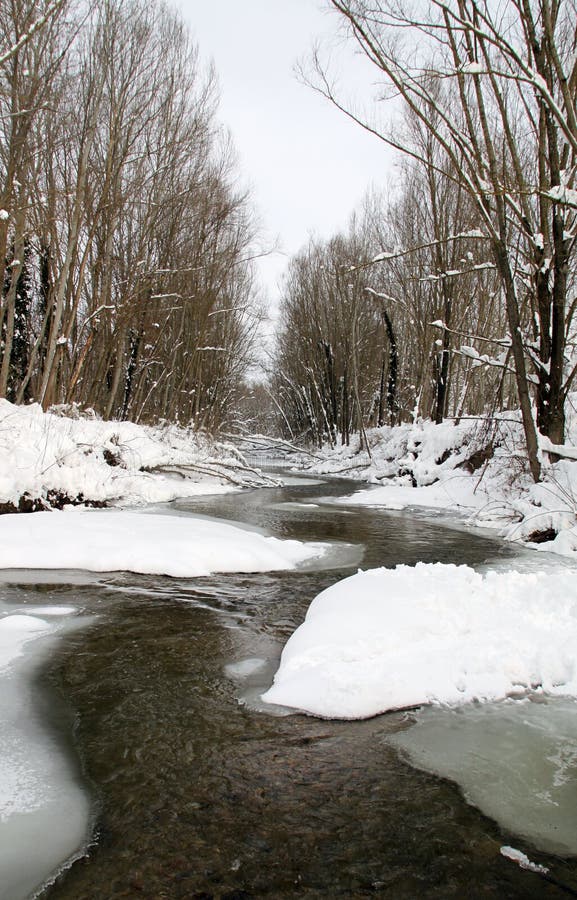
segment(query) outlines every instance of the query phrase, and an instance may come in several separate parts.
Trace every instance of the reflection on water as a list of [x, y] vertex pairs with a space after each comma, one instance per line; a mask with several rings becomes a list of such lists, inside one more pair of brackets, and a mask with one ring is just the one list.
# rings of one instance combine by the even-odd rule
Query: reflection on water
[[[302, 620], [313, 597], [351, 568], [185, 580], [115, 574], [105, 584], [76, 586], [76, 605], [97, 615], [96, 625], [66, 637], [45, 676], [68, 701], [76, 716], [75, 739], [98, 819], [94, 845], [45, 895], [53, 900], [135, 897], [149, 898], [338, 897], [536, 898], [565, 896], [562, 890], [501, 857], [499, 847], [514, 840], [463, 800], [454, 785], [407, 765], [385, 740], [408, 725], [405, 715], [396, 713], [361, 722], [326, 722], [299, 715], [272, 715], [259, 709], [256, 697], [269, 684], [284, 642]], [[483, 563], [509, 558], [511, 551], [494, 542], [395, 514], [304, 506], [327, 494], [349, 491], [350, 485], [305, 485], [176, 504], [180, 513], [189, 510], [247, 522], [282, 537], [364, 544], [364, 567], [428, 561]], [[567, 881], [577, 882], [574, 864], [553, 860], [551, 866]]]

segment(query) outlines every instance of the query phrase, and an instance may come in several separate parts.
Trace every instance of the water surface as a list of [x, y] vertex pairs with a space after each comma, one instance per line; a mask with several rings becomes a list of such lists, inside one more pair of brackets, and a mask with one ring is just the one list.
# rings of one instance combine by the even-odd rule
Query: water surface
[[[510, 842], [552, 867], [556, 878], [577, 887], [577, 865], [539, 852], [467, 803], [453, 783], [413, 767], [389, 743], [390, 736], [408, 727], [408, 716], [396, 712], [363, 722], [324, 721], [263, 706], [257, 696], [270, 684], [282, 647], [318, 592], [359, 565], [343, 553], [342, 568], [186, 580], [118, 574], [68, 586], [27, 584], [28, 602], [62, 602], [63, 594], [97, 618], [88, 629], [67, 633], [41, 674], [42, 681], [67, 705], [73, 717], [73, 739], [96, 822], [92, 843], [43, 895], [51, 900], [92, 900], [96, 898], [389, 897], [456, 897], [534, 898], [567, 896], [566, 890], [505, 860], [498, 850]], [[351, 483], [304, 484], [177, 503], [171, 507], [175, 514], [203, 513], [241, 522], [281, 537], [362, 545], [363, 567], [432, 561], [503, 565], [513, 558], [513, 549], [487, 537], [398, 513], [317, 505], [319, 497], [350, 493]]]

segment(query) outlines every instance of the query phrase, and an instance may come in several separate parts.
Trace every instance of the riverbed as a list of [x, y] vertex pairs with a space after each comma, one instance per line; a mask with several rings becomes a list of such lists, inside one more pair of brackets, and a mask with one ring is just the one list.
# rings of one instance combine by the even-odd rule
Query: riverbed
[[[57, 743], [89, 808], [75, 858], [41, 894], [48, 900], [89, 900], [118, 897], [168, 898], [319, 897], [562, 897], [577, 888], [577, 864], [573, 856], [537, 847], [509, 824], [505, 828], [466, 801], [456, 782], [418, 767], [391, 740], [394, 735], [411, 733], [412, 714], [393, 713], [358, 722], [323, 721], [263, 704], [258, 697], [270, 685], [283, 646], [320, 590], [361, 567], [412, 565], [418, 561], [466, 563], [475, 567], [526, 565], [513, 548], [481, 532], [402, 512], [346, 508], [323, 501], [351, 492], [351, 482], [296, 480], [285, 487], [185, 500], [163, 508], [178, 516], [199, 515], [221, 518], [283, 538], [330, 542], [334, 547], [323, 562], [291, 572], [184, 579], [124, 574], [93, 576], [12, 573], [4, 587], [14, 605], [70, 604], [82, 613], [84, 625], [64, 630], [35, 674], [45, 728]], [[503, 858], [499, 848], [512, 843], [550, 869], [554, 883]]]

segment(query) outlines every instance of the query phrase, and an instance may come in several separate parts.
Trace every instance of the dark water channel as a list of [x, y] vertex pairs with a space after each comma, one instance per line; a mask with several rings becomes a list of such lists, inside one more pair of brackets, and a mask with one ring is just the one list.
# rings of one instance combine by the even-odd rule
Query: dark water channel
[[[386, 742], [387, 736], [407, 725], [404, 714], [391, 714], [360, 722], [323, 721], [304, 716], [267, 713], [250, 700], [268, 687], [283, 645], [319, 591], [356, 568], [352, 568], [183, 580], [125, 574], [98, 579], [98, 584], [29, 587], [42, 593], [42, 602], [69, 602], [97, 616], [91, 627], [66, 635], [41, 678], [50, 682], [74, 714], [74, 741], [94, 803], [95, 837], [85, 854], [43, 896], [52, 900], [103, 900], [107, 898], [248, 898], [252, 897], [531, 898], [568, 896], [563, 890], [502, 858], [499, 846], [517, 841], [463, 801], [455, 785], [409, 767]], [[248, 523], [281, 537], [364, 544], [363, 566], [413, 564], [420, 560], [480, 564], [505, 557], [511, 552], [496, 541], [397, 513], [313, 505], [317, 497], [350, 493], [350, 481], [290, 486], [173, 504], [175, 514], [200, 513]], [[553, 859], [556, 873], [577, 888], [577, 866]]]

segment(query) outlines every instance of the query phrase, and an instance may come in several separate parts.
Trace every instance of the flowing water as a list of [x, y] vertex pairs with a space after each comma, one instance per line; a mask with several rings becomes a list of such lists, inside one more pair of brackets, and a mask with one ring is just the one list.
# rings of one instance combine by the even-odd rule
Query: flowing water
[[42, 896], [49, 900], [104, 900], [108, 898], [242, 898], [343, 897], [532, 898], [568, 896], [566, 889], [501, 857], [500, 846], [513, 843], [550, 867], [555, 879], [577, 890], [577, 862], [537, 852], [465, 802], [456, 784], [411, 766], [389, 740], [411, 724], [408, 714], [395, 713], [360, 722], [323, 721], [263, 705], [257, 698], [270, 685], [282, 647], [319, 591], [355, 570], [362, 552], [362, 567], [432, 561], [504, 565], [514, 552], [490, 538], [408, 515], [317, 504], [318, 498], [350, 493], [351, 482], [297, 482], [289, 486], [176, 503], [169, 508], [176, 515], [200, 514], [222, 517], [283, 537], [340, 543], [328, 567], [273, 574], [226, 576], [184, 580], [126, 574], [83, 578], [61, 575], [61, 584], [46, 584], [41, 577], [14, 575], [8, 590], [16, 603], [69, 603], [91, 617], [85, 628], [66, 631], [37, 676], [42, 688], [44, 718], [81, 775], [91, 806], [88, 843], [81, 858], [64, 870]]

